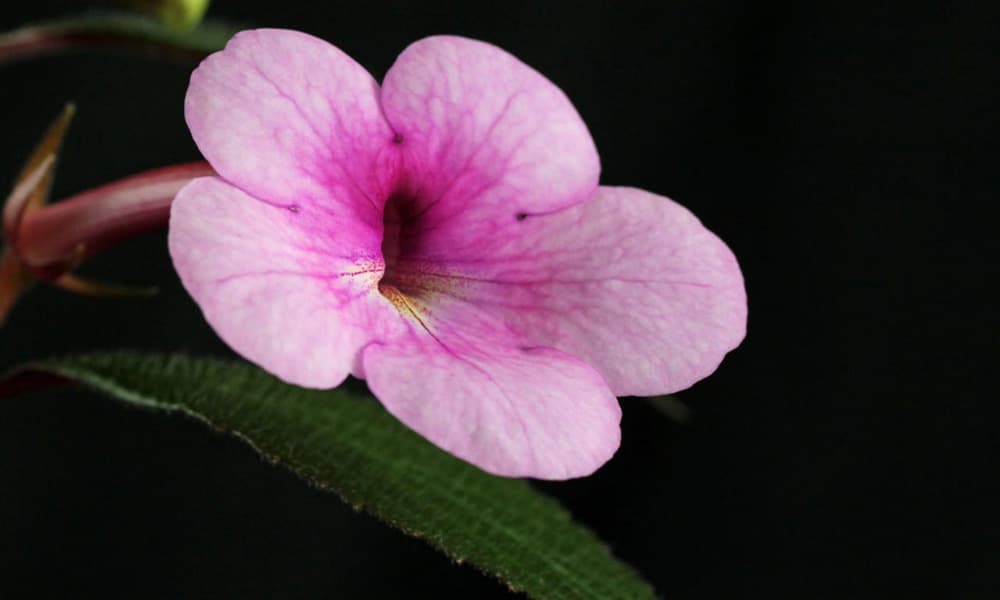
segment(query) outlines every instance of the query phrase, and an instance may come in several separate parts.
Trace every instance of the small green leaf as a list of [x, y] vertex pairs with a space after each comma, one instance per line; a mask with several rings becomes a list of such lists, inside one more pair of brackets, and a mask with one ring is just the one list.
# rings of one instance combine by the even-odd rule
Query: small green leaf
[[616, 559], [592, 533], [572, 522], [568, 513], [552, 500], [535, 491], [526, 481], [494, 477], [446, 454], [400, 424], [373, 399], [342, 390], [320, 391], [292, 387], [247, 364], [176, 356], [97, 354], [32, 363], [8, 375], [0, 385], [0, 397], [38, 384], [41, 377], [54, 376], [91, 387], [129, 404], [184, 413], [246, 441], [268, 460], [281, 463], [312, 484], [338, 493], [349, 505], [359, 507], [411, 535], [422, 538], [457, 561], [465, 561], [505, 582], [512, 589], [539, 598], [653, 598], [653, 590], [629, 567]]
[[92, 47], [125, 47], [185, 59], [198, 59], [223, 48], [227, 42], [239, 28], [229, 24], [207, 21], [190, 30], [180, 30], [151, 17], [124, 13], [94, 13], [36, 23], [0, 34], [0, 63], [8, 61], [62, 50]]

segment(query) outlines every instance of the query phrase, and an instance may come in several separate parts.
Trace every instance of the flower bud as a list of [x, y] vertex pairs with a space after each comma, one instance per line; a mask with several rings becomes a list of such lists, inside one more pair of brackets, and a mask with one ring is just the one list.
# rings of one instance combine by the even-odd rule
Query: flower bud
[[175, 29], [184, 31], [192, 29], [200, 23], [207, 10], [210, 0], [124, 0], [125, 4], [137, 11], [152, 15], [165, 24]]
[[59, 147], [73, 113], [73, 106], [69, 105], [37, 146], [20, 175], [3, 209], [3, 228], [4, 246], [0, 261], [0, 323], [18, 297], [35, 281], [44, 281], [66, 290], [89, 295], [120, 295], [149, 294], [147, 289], [91, 282], [72, 272], [84, 261], [104, 249], [147, 231], [165, 226], [169, 218], [170, 205], [176, 193], [193, 178], [214, 175], [214, 171], [204, 161], [156, 169], [128, 177], [76, 195], [55, 204], [46, 205]]

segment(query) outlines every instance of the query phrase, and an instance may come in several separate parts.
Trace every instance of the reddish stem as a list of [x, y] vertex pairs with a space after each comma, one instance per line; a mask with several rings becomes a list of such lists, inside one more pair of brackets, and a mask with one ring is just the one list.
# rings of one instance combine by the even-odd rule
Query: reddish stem
[[182, 60], [199, 60], [208, 53], [199, 49], [174, 47], [166, 43], [133, 39], [122, 35], [95, 33], [62, 32], [54, 33], [30, 30], [6, 40], [0, 46], [0, 62], [11, 62], [22, 59], [56, 53], [63, 50], [75, 48], [103, 48], [112, 49], [119, 48], [140, 50], [155, 54], [162, 54]]
[[100, 47], [139, 49], [149, 53], [187, 60], [197, 60], [222, 48], [235, 31], [233, 27], [217, 23], [207, 22], [192, 30], [178, 30], [153, 19], [125, 13], [91, 13], [63, 19], [58, 19], [22, 27], [13, 31], [0, 34], [0, 63], [66, 49]]
[[150, 230], [166, 226], [169, 217], [170, 205], [176, 193], [192, 179], [216, 174], [206, 162], [197, 162], [156, 169], [119, 180], [82, 193], [65, 200], [25, 214], [20, 224], [15, 244], [16, 255], [37, 276], [44, 279], [56, 277], [78, 263], [110, 246]]

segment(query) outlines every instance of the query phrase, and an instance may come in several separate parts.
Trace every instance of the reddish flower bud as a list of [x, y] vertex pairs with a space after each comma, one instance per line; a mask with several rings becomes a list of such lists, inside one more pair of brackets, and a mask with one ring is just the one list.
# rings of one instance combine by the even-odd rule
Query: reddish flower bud
[[69, 105], [43, 138], [29, 159], [3, 209], [3, 234], [5, 245], [0, 260], [0, 322], [20, 295], [35, 281], [44, 281], [73, 292], [94, 295], [114, 295], [148, 293], [148, 289], [103, 284], [89, 281], [74, 274], [73, 270], [89, 257], [113, 245], [150, 230], [166, 226], [172, 201], [177, 191], [192, 179], [216, 174], [207, 163], [199, 162], [156, 169], [125, 178], [76, 195], [52, 205], [46, 205], [60, 145], [73, 113], [73, 106]]

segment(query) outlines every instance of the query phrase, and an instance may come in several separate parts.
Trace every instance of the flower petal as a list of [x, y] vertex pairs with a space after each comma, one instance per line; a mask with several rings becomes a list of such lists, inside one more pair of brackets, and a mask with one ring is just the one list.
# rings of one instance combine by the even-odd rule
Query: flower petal
[[303, 210], [318, 209], [334, 214], [353, 213], [352, 219], [374, 225], [381, 222], [380, 210], [394, 176], [399, 153], [389, 150], [393, 135], [379, 109], [378, 85], [362, 67], [331, 44], [298, 31], [261, 29], [237, 33], [223, 51], [211, 55], [193, 72], [185, 103], [185, 119], [200, 150], [221, 177], [260, 199], [279, 206], [295, 206]]
[[475, 263], [457, 261], [436, 265], [449, 271], [439, 275], [449, 292], [502, 318], [527, 344], [552, 346], [579, 358], [598, 369], [616, 395], [653, 395], [684, 389], [715, 371], [726, 353], [736, 347], [744, 337], [747, 311], [742, 275], [731, 250], [686, 209], [666, 198], [638, 189], [601, 187], [587, 203], [561, 212], [509, 224], [481, 242], [478, 254], [485, 259]]
[[513, 346], [502, 325], [468, 305], [463, 306], [440, 298], [433, 301], [434, 314], [413, 317], [410, 334], [366, 347], [361, 357], [368, 386], [391, 413], [415, 431], [447, 451], [491, 473], [504, 476], [564, 479], [589, 475], [612, 456], [620, 443], [620, 406], [600, 375], [586, 364], [557, 350], [541, 347], [530, 348]]
[[395, 310], [376, 289], [383, 267], [381, 262], [367, 263], [349, 258], [346, 250], [358, 236], [350, 230], [330, 233], [310, 221], [308, 215], [265, 204], [216, 177], [196, 179], [179, 192], [171, 208], [169, 247], [175, 267], [186, 289], [200, 306], [208, 322], [228, 345], [241, 355], [288, 382], [308, 387], [327, 388], [339, 385], [355, 365], [360, 349], [370, 340], [386, 336], [403, 327]]
[[563, 92], [544, 77], [504, 50], [483, 42], [452, 36], [435, 36], [413, 43], [401, 54], [386, 75], [381, 96], [384, 114], [397, 134], [403, 156], [405, 193], [414, 199], [424, 230], [438, 230], [447, 221], [446, 234], [428, 236], [426, 254], [462, 255], [475, 250], [475, 239], [489, 234], [493, 223], [513, 221], [520, 215], [549, 212], [584, 201], [596, 187], [600, 168], [597, 152], [585, 124]]

